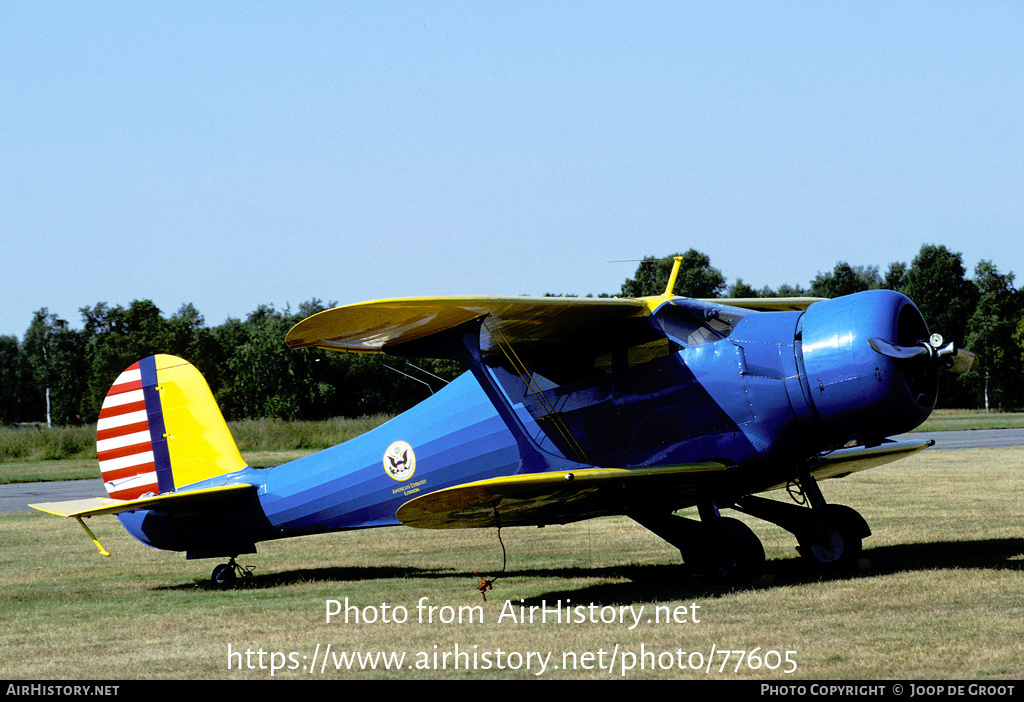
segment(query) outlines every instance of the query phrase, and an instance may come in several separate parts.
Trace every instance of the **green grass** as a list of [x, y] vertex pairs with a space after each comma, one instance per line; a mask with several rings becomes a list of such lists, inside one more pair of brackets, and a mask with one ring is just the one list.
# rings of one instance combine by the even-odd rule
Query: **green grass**
[[[300, 667], [275, 671], [274, 678], [309, 679], [533, 679], [537, 670], [437, 670], [432, 656], [454, 651], [552, 654], [544, 679], [720, 679], [1021, 680], [1024, 676], [1020, 623], [1024, 618], [1024, 535], [1021, 531], [1024, 448], [924, 452], [881, 468], [822, 483], [826, 499], [860, 509], [875, 533], [865, 541], [864, 566], [856, 575], [827, 579], [807, 571], [795, 555], [792, 537], [776, 527], [746, 518], [765, 543], [770, 575], [744, 588], [701, 588], [686, 578], [676, 550], [626, 518], [604, 518], [567, 526], [502, 530], [508, 561], [502, 574], [502, 552], [494, 530], [439, 531], [390, 528], [307, 537], [260, 544], [260, 553], [239, 560], [256, 568], [241, 589], [219, 592], [206, 583], [215, 561], [187, 561], [179, 554], [151, 550], [130, 538], [113, 518], [94, 518], [88, 523], [112, 556], [103, 559], [74, 521], [25, 512], [0, 515], [5, 541], [0, 553], [0, 668], [8, 679], [271, 679], [270, 652], [283, 652], [277, 662]], [[590, 607], [644, 606], [645, 618], [634, 628], [615, 623], [523, 623], [498, 620], [507, 603], [531, 605], [560, 601]], [[623, 671], [624, 653], [655, 652], [654, 663], [674, 661], [677, 650], [708, 655], [715, 650], [795, 651], [796, 671], [756, 669], [717, 653], [710, 672], [676, 669]], [[306, 669], [317, 645], [343, 651], [405, 653], [407, 666], [425, 661], [425, 669], [359, 671]], [[401, 623], [325, 621], [326, 602], [346, 599], [364, 614], [405, 607], [410, 619]], [[607, 663], [618, 646], [615, 669], [562, 669], [563, 652], [590, 653]], [[696, 603], [699, 622], [648, 623], [652, 607], [689, 608]], [[418, 622], [417, 606], [421, 601], [449, 612], [479, 613], [479, 620]], [[228, 646], [235, 652], [253, 651], [252, 669], [229, 668]], [[474, 571], [498, 578], [484, 603]]]
[[990, 429], [1019, 428], [1024, 427], [1024, 412], [986, 412], [982, 410], [936, 410], [931, 415], [917, 430], [922, 431], [969, 430]]
[[[95, 426], [48, 428], [39, 425], [20, 429], [0, 427], [0, 483], [99, 478], [95, 442]], [[253, 467], [269, 467], [344, 442], [391, 419], [391, 415], [374, 415], [360, 418], [337, 418], [320, 422], [308, 421], [263, 420], [229, 422], [229, 427], [244, 458]]]
[[247, 452], [304, 451], [321, 450], [339, 444], [378, 426], [391, 418], [391, 415], [375, 415], [356, 418], [338, 418], [322, 421], [253, 420], [230, 422], [229, 427], [240, 449]]
[[54, 460], [96, 457], [95, 443], [96, 439], [95, 426], [69, 427], [56, 427], [48, 429], [45, 425], [34, 424], [20, 428], [0, 427], [0, 463], [27, 460]]

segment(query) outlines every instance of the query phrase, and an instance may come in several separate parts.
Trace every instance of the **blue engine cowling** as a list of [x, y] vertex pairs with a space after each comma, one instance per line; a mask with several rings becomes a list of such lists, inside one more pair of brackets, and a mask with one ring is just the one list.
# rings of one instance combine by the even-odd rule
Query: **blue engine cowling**
[[876, 338], [902, 346], [915, 346], [929, 338], [928, 326], [916, 305], [903, 294], [887, 290], [873, 290], [812, 304], [802, 318], [797, 342], [799, 371], [806, 381], [805, 391], [806, 399], [819, 420], [821, 438], [832, 444], [854, 440], [871, 443], [890, 435], [911, 430], [926, 419], [934, 407], [937, 393], [937, 369], [935, 364], [920, 361], [895, 359], [877, 352], [869, 343], [869, 339]]

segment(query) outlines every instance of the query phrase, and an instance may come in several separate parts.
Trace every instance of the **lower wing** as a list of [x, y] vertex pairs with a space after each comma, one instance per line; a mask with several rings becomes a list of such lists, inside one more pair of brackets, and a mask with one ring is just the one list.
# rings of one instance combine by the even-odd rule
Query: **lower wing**
[[[710, 485], [713, 480], [722, 478], [727, 466], [719, 463], [707, 462], [682, 465], [634, 468], [598, 468], [513, 475], [473, 482], [429, 493], [403, 504], [395, 514], [401, 523], [411, 527], [436, 529], [561, 524], [599, 516], [645, 510], [662, 503], [670, 505]], [[933, 445], [933, 441], [886, 441], [879, 446], [842, 449], [814, 458], [807, 472], [817, 480], [840, 477], [889, 463]], [[779, 483], [759, 492], [785, 487], [786, 483]]]
[[636, 492], [628, 489], [642, 484], [645, 488], [644, 496], [656, 501], [658, 490], [695, 490], [713, 476], [722, 474], [727, 466], [719, 463], [698, 463], [683, 465], [636, 468], [586, 468], [578, 470], [513, 475], [468, 483], [426, 494], [402, 505], [395, 515], [403, 525], [420, 528], [460, 528], [538, 525], [567, 523], [597, 516], [626, 513]]

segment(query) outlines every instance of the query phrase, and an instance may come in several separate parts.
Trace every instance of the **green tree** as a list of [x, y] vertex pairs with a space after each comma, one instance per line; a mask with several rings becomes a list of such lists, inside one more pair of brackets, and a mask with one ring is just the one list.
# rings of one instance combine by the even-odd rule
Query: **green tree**
[[43, 308], [35, 313], [25, 336], [22, 346], [34, 382], [44, 399], [45, 417], [48, 426], [53, 424], [64, 425], [91, 421], [84, 415], [87, 380], [87, 357], [83, 334], [70, 329], [67, 321]]
[[797, 285], [783, 284], [778, 289], [772, 290], [766, 286], [761, 291], [760, 297], [804, 297], [810, 294], [807, 289]]
[[104, 399], [112, 383], [122, 371], [141, 359], [154, 354], [171, 352], [168, 325], [159, 308], [151, 300], [134, 300], [127, 307], [119, 306], [111, 307], [102, 302], [92, 307], [84, 307], [79, 310], [84, 323], [83, 332], [88, 362], [87, 377], [87, 396], [84, 404], [86, 415], [91, 422], [97, 418]]
[[951, 251], [944, 246], [924, 245], [907, 270], [901, 291], [913, 300], [921, 311], [931, 331], [940, 333], [948, 340], [955, 340], [961, 344], [966, 340], [968, 319], [972, 316], [978, 297], [978, 290], [966, 277], [961, 253]]
[[241, 326], [233, 325], [230, 330], [235, 336], [232, 347], [227, 352], [227, 378], [220, 395], [225, 414], [236, 419], [269, 417], [295, 420], [299, 415], [295, 372], [283, 340], [286, 333], [295, 321], [291, 313], [283, 313], [263, 304], [249, 315]]
[[834, 298], [880, 287], [882, 283], [877, 267], [851, 266], [845, 262], [841, 262], [836, 265], [831, 273], [819, 273], [812, 282], [809, 294], [814, 297]]
[[725, 296], [729, 298], [755, 298], [760, 296], [760, 292], [751, 286], [747, 284], [741, 279], [738, 278], [733, 284], [728, 287]]
[[176, 313], [166, 320], [164, 333], [166, 344], [163, 351], [182, 358], [193, 364], [203, 374], [215, 395], [221, 384], [224, 364], [226, 355], [214, 331], [206, 326], [204, 318], [192, 304], [188, 303], [182, 306]]
[[16, 337], [12, 336], [0, 336], [0, 425], [21, 421], [21, 398], [23, 390], [23, 375], [25, 368], [21, 347]]
[[[697, 298], [711, 298], [720, 296], [725, 287], [725, 278], [719, 270], [711, 266], [709, 257], [704, 253], [691, 249], [682, 255], [682, 261], [673, 294]], [[621, 292], [623, 297], [640, 297], [664, 294], [675, 258], [680, 253], [666, 258], [647, 257], [641, 261], [633, 278], [627, 279], [623, 285]]]
[[975, 268], [974, 285], [977, 289], [978, 301], [967, 326], [965, 346], [981, 358], [980, 371], [962, 379], [964, 383], [972, 387], [979, 404], [987, 408], [1009, 409], [1018, 406], [1024, 375], [1021, 351], [1015, 342], [1014, 335], [1022, 319], [1021, 307], [1022, 295], [1013, 286], [1014, 274], [1000, 274], [993, 262], [982, 260]]
[[881, 287], [890, 290], [899, 291], [904, 285], [906, 281], [907, 264], [900, 262], [895, 262], [890, 264], [884, 277]]
[[[973, 315], [979, 296], [977, 287], [967, 279], [961, 253], [950, 251], [947, 247], [925, 244], [906, 271], [904, 286], [900, 290], [914, 301], [922, 313], [932, 333], [940, 333], [947, 342], [952, 341], [962, 346], [967, 338], [968, 324]], [[971, 379], [967, 376], [952, 376], [948, 374], [940, 374], [940, 401], [944, 407], [969, 407], [978, 405], [970, 389]]]
[[261, 305], [242, 322], [230, 320], [216, 331], [217, 341], [224, 350], [224, 381], [217, 394], [226, 417], [237, 419], [251, 418], [318, 419], [337, 415], [339, 387], [343, 384], [349, 362], [343, 355], [312, 349], [294, 351], [287, 348], [283, 340], [291, 327], [305, 317], [326, 309], [318, 299], [300, 305], [300, 314], [276, 310], [273, 306]]

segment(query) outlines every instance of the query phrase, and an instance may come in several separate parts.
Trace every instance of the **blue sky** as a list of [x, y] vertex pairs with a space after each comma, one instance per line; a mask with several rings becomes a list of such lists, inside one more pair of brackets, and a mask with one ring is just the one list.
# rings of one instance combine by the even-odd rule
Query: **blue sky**
[[3, 283], [0, 333], [22, 337], [34, 311], [46, 307], [80, 327], [79, 307], [151, 299], [168, 315], [191, 301], [213, 326], [269, 303], [280, 309], [314, 298], [341, 303], [410, 295], [615, 293], [637, 264], [613, 262], [698, 248], [729, 278], [755, 285], [805, 284], [840, 261], [881, 267], [912, 260], [924, 242], [960, 251], [969, 270], [986, 258], [1005, 272], [1024, 273], [1024, 7], [1018, 2], [371, 2], [61, 2], [5, 0], [0, 6], [0, 267]]

